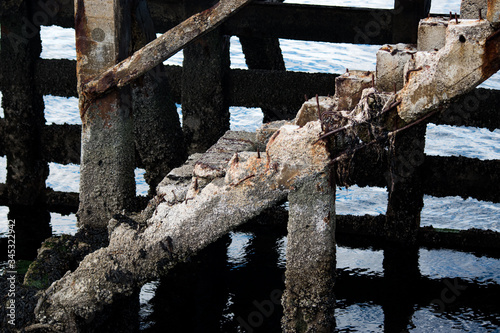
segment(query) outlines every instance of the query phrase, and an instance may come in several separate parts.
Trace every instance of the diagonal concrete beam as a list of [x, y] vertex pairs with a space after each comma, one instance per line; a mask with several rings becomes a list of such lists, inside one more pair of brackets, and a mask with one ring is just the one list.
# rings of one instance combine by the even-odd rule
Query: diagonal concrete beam
[[[396, 98], [402, 102], [397, 109], [399, 116], [407, 123], [415, 121], [431, 111], [442, 108], [454, 98], [467, 93], [487, 79], [500, 69], [500, 32], [494, 29], [493, 22], [482, 20], [451, 20], [446, 31], [446, 43], [439, 51], [423, 52], [417, 52], [407, 64], [405, 71], [405, 85], [398, 93]], [[487, 16], [493, 15], [494, 11], [489, 11]], [[498, 1], [490, 1], [496, 4]]]
[[84, 88], [85, 94], [89, 97], [95, 96], [101, 94], [115, 86], [122, 87], [126, 85], [132, 81], [158, 65], [173, 55], [200, 36], [214, 29], [244, 6], [253, 0], [222, 0], [213, 7], [192, 16], [145, 46], [130, 57], [121, 62], [115, 66], [108, 69], [86, 84]]
[[[172, 181], [162, 182], [158, 188], [157, 207], [145, 226], [139, 227], [126, 224], [118, 224], [114, 219], [110, 225], [110, 245], [88, 255], [74, 272], [68, 273], [49, 287], [41, 298], [35, 311], [38, 321], [58, 332], [82, 332], [103, 319], [104, 310], [116, 300], [132, 294], [136, 288], [166, 272], [174, 265], [195, 253], [267, 208], [286, 198], [289, 193], [293, 193], [293, 209], [302, 211], [301, 216], [309, 214], [303, 209], [319, 208], [306, 220], [312, 223], [310, 244], [312, 248], [305, 248], [293, 242], [287, 251], [291, 251], [290, 265], [295, 268], [287, 276], [287, 284], [293, 288], [292, 293], [299, 287], [308, 287], [308, 293], [318, 296], [309, 303], [308, 314], [316, 308], [312, 302], [327, 302], [330, 306], [332, 299], [327, 295], [332, 285], [331, 275], [335, 260], [333, 231], [335, 223], [328, 168], [330, 159], [324, 142], [316, 142], [322, 127], [317, 120], [302, 127], [288, 125], [283, 127], [271, 137], [265, 153], [242, 151], [234, 155], [226, 165], [226, 172], [212, 180], [178, 176], [182, 170], [175, 169], [171, 171]], [[315, 252], [314, 261], [307, 265], [315, 271], [328, 274], [316, 292], [314, 284], [319, 276], [304, 275], [298, 267], [308, 261], [307, 253]], [[292, 219], [290, 232], [299, 233], [304, 220]], [[295, 305], [299, 303], [288, 293], [288, 302]], [[329, 306], [317, 306], [322, 311], [332, 310]], [[312, 193], [305, 206], [301, 199]], [[332, 318], [326, 314], [319, 317]], [[291, 320], [298, 320], [292, 315]], [[313, 321], [310, 325], [318, 325]]]

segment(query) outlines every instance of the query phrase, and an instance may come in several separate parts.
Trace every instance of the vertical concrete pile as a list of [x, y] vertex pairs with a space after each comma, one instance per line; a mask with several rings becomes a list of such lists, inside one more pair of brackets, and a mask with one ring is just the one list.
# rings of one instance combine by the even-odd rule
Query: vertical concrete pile
[[[136, 148], [136, 165], [146, 169], [145, 179], [150, 187], [150, 194], [153, 195], [154, 190], [158, 184], [171, 169], [182, 164], [187, 158], [183, 135], [176, 106], [172, 99], [171, 89], [164, 66], [160, 64], [145, 74], [141, 79], [134, 81], [131, 85], [134, 125], [134, 137]], [[137, 0], [132, 10], [132, 51], [137, 51], [156, 38], [156, 33], [146, 0]]]
[[78, 212], [79, 227], [104, 230], [113, 214], [131, 206], [135, 196], [135, 182], [134, 178], [135, 158], [133, 129], [132, 106], [129, 89], [115, 90], [99, 98], [88, 100], [83, 90], [84, 84], [105, 70], [128, 56], [131, 32], [130, 27], [130, 17], [123, 13], [131, 13], [131, 1], [112, 1], [103, 3], [85, 0], [75, 0], [75, 9], [78, 90], [80, 98], [80, 113], [82, 120], [82, 146], [80, 186], [80, 204]]
[[[8, 219], [16, 221], [17, 246], [16, 259], [27, 259], [33, 257], [42, 240], [51, 235], [50, 216], [46, 206], [45, 189], [45, 182], [49, 172], [48, 164], [42, 153], [42, 140], [45, 121], [43, 96], [38, 91], [34, 80], [36, 67], [41, 51], [40, 26], [27, 21], [26, 18], [35, 14], [27, 1], [19, 1], [4, 5], [12, 11], [1, 12], [0, 67], [0, 88], [3, 92], [2, 103], [4, 113], [3, 140], [1, 149], [7, 157], [7, 174], [6, 181], [9, 212]], [[37, 233], [32, 233], [36, 229]]]

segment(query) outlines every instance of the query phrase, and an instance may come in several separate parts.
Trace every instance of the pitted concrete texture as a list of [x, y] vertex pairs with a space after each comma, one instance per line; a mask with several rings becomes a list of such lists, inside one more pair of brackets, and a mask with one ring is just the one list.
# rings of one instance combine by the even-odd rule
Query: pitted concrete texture
[[486, 18], [487, 14], [488, 0], [462, 0], [460, 10], [460, 19], [479, 19], [479, 11], [481, 8], [481, 14], [483, 18]]
[[418, 36], [417, 47], [418, 51], [437, 51], [445, 46], [446, 40], [446, 32], [449, 22], [449, 18], [439, 18], [431, 17], [420, 21], [418, 31]]
[[203, 178], [212, 179], [219, 177], [223, 177], [225, 174], [225, 170], [229, 161], [236, 152], [245, 151], [256, 151], [257, 149], [255, 133], [240, 131], [227, 131], [214, 145], [207, 150], [195, 164], [193, 172], [194, 176]]
[[460, 20], [457, 25], [453, 19], [448, 26], [445, 46], [437, 52], [418, 52], [407, 64], [405, 75], [406, 82], [404, 88], [397, 93], [401, 103], [398, 107], [398, 114], [406, 122], [414, 121], [459, 95], [467, 93], [485, 80], [495, 72], [498, 66], [496, 56], [492, 58], [496, 51], [496, 40], [491, 40], [488, 44], [487, 39], [494, 31], [490, 23], [485, 20]]
[[363, 89], [369, 88], [374, 86], [376, 78], [375, 77], [375, 72], [367, 71], [359, 71], [349, 71], [341, 75], [335, 79], [335, 95], [338, 106], [338, 110], [350, 111], [355, 108], [360, 100]]
[[392, 92], [396, 89], [396, 91], [402, 89], [404, 84], [404, 74], [403, 72], [405, 63], [410, 60], [412, 56], [417, 50], [414, 44], [396, 44], [394, 45], [385, 45], [377, 52], [376, 73], [376, 86], [379, 91]]

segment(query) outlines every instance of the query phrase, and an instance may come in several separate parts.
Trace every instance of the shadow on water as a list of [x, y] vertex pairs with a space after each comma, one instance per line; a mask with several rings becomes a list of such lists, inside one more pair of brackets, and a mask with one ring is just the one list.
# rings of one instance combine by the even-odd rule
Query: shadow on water
[[280, 255], [276, 248], [280, 246], [280, 241], [286, 233], [286, 224], [266, 223], [273, 217], [269, 215], [249, 223], [246, 228], [225, 237], [208, 247], [189, 261], [179, 265], [165, 277], [159, 279], [154, 295], [150, 301], [151, 311], [143, 320], [143, 332], [165, 332], [167, 327], [169, 332], [279, 332], [281, 316], [283, 312], [279, 299], [284, 287], [283, 277], [284, 267], [279, 265]]

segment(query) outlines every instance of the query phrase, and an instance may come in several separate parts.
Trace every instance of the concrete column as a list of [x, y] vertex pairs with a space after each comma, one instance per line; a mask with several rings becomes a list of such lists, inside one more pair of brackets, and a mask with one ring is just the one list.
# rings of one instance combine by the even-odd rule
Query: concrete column
[[334, 207], [335, 193], [335, 184], [330, 184], [329, 175], [325, 174], [320, 174], [310, 178], [289, 194], [289, 211], [286, 273], [285, 290], [282, 301], [284, 309], [284, 317], [282, 323], [283, 332], [332, 332], [335, 326], [334, 311], [335, 298], [333, 292], [336, 260], [335, 251], [335, 211]]
[[42, 240], [51, 235], [50, 216], [47, 210], [44, 197], [45, 181], [49, 172], [48, 165], [42, 155], [41, 141], [43, 128], [45, 124], [43, 96], [37, 92], [35, 84], [35, 65], [40, 55], [41, 47], [39, 24], [34, 20], [35, 16], [27, 1], [20, 3], [17, 12], [1, 17], [0, 63], [4, 84], [2, 88], [3, 97], [2, 102], [5, 116], [4, 139], [7, 161], [7, 185], [9, 208], [8, 218], [16, 221], [15, 232], [16, 230], [17, 259], [32, 259]]
[[479, 19], [479, 11], [481, 10], [482, 19], [487, 17], [488, 0], [462, 0], [460, 10], [460, 19]]
[[[239, 37], [247, 65], [250, 70], [272, 70], [285, 71], [286, 69], [279, 42], [279, 39], [275, 38], [242, 37]], [[288, 119], [293, 119], [296, 114], [296, 110], [289, 110], [282, 108], [261, 108], [264, 115], [264, 123], [277, 120]], [[283, 2], [283, 0], [267, 0], [267, 2]]]
[[79, 227], [106, 230], [108, 222], [112, 215], [130, 206], [135, 197], [134, 160], [134, 152], [133, 122], [130, 111], [131, 107], [130, 93], [129, 89], [114, 90], [107, 94], [94, 100], [88, 100], [81, 93], [82, 85], [104, 70], [128, 56], [130, 40], [130, 0], [101, 1], [75, 0], [75, 12], [78, 88], [80, 95], [80, 113], [82, 120], [82, 144], [80, 194], [80, 204], [78, 214]]
[[[184, 49], [184, 55], [182, 85], [182, 99], [183, 129], [189, 153], [204, 152], [222, 136], [229, 128], [229, 106], [227, 100], [225, 81], [230, 67], [229, 48], [229, 37], [222, 35], [220, 27], [200, 38]], [[185, 1], [186, 17], [210, 7], [210, 3], [205, 0]]]
[[395, 0], [393, 21], [394, 19], [393, 32], [393, 43], [410, 43], [417, 44], [417, 35], [419, 20], [428, 16], [431, 5], [431, 0]]
[[[134, 121], [135, 143], [140, 166], [146, 169], [145, 179], [150, 186], [150, 195], [154, 194], [158, 184], [171, 169], [182, 164], [187, 158], [183, 135], [176, 106], [173, 100], [169, 83], [163, 64], [160, 64], [141, 78], [132, 83], [133, 113]], [[137, 6], [133, 9], [132, 36], [133, 51], [135, 52], [156, 38], [155, 31], [146, 0], [138, 0]]]
[[387, 175], [389, 196], [386, 217], [386, 232], [387, 240], [409, 246], [416, 243], [417, 234], [420, 223], [420, 215], [423, 204], [423, 190], [420, 178], [420, 167], [423, 163], [425, 158], [424, 152], [425, 144], [425, 140], [426, 124], [421, 124], [410, 128], [398, 134], [391, 143], [391, 148], [389, 152], [389, 171]]

